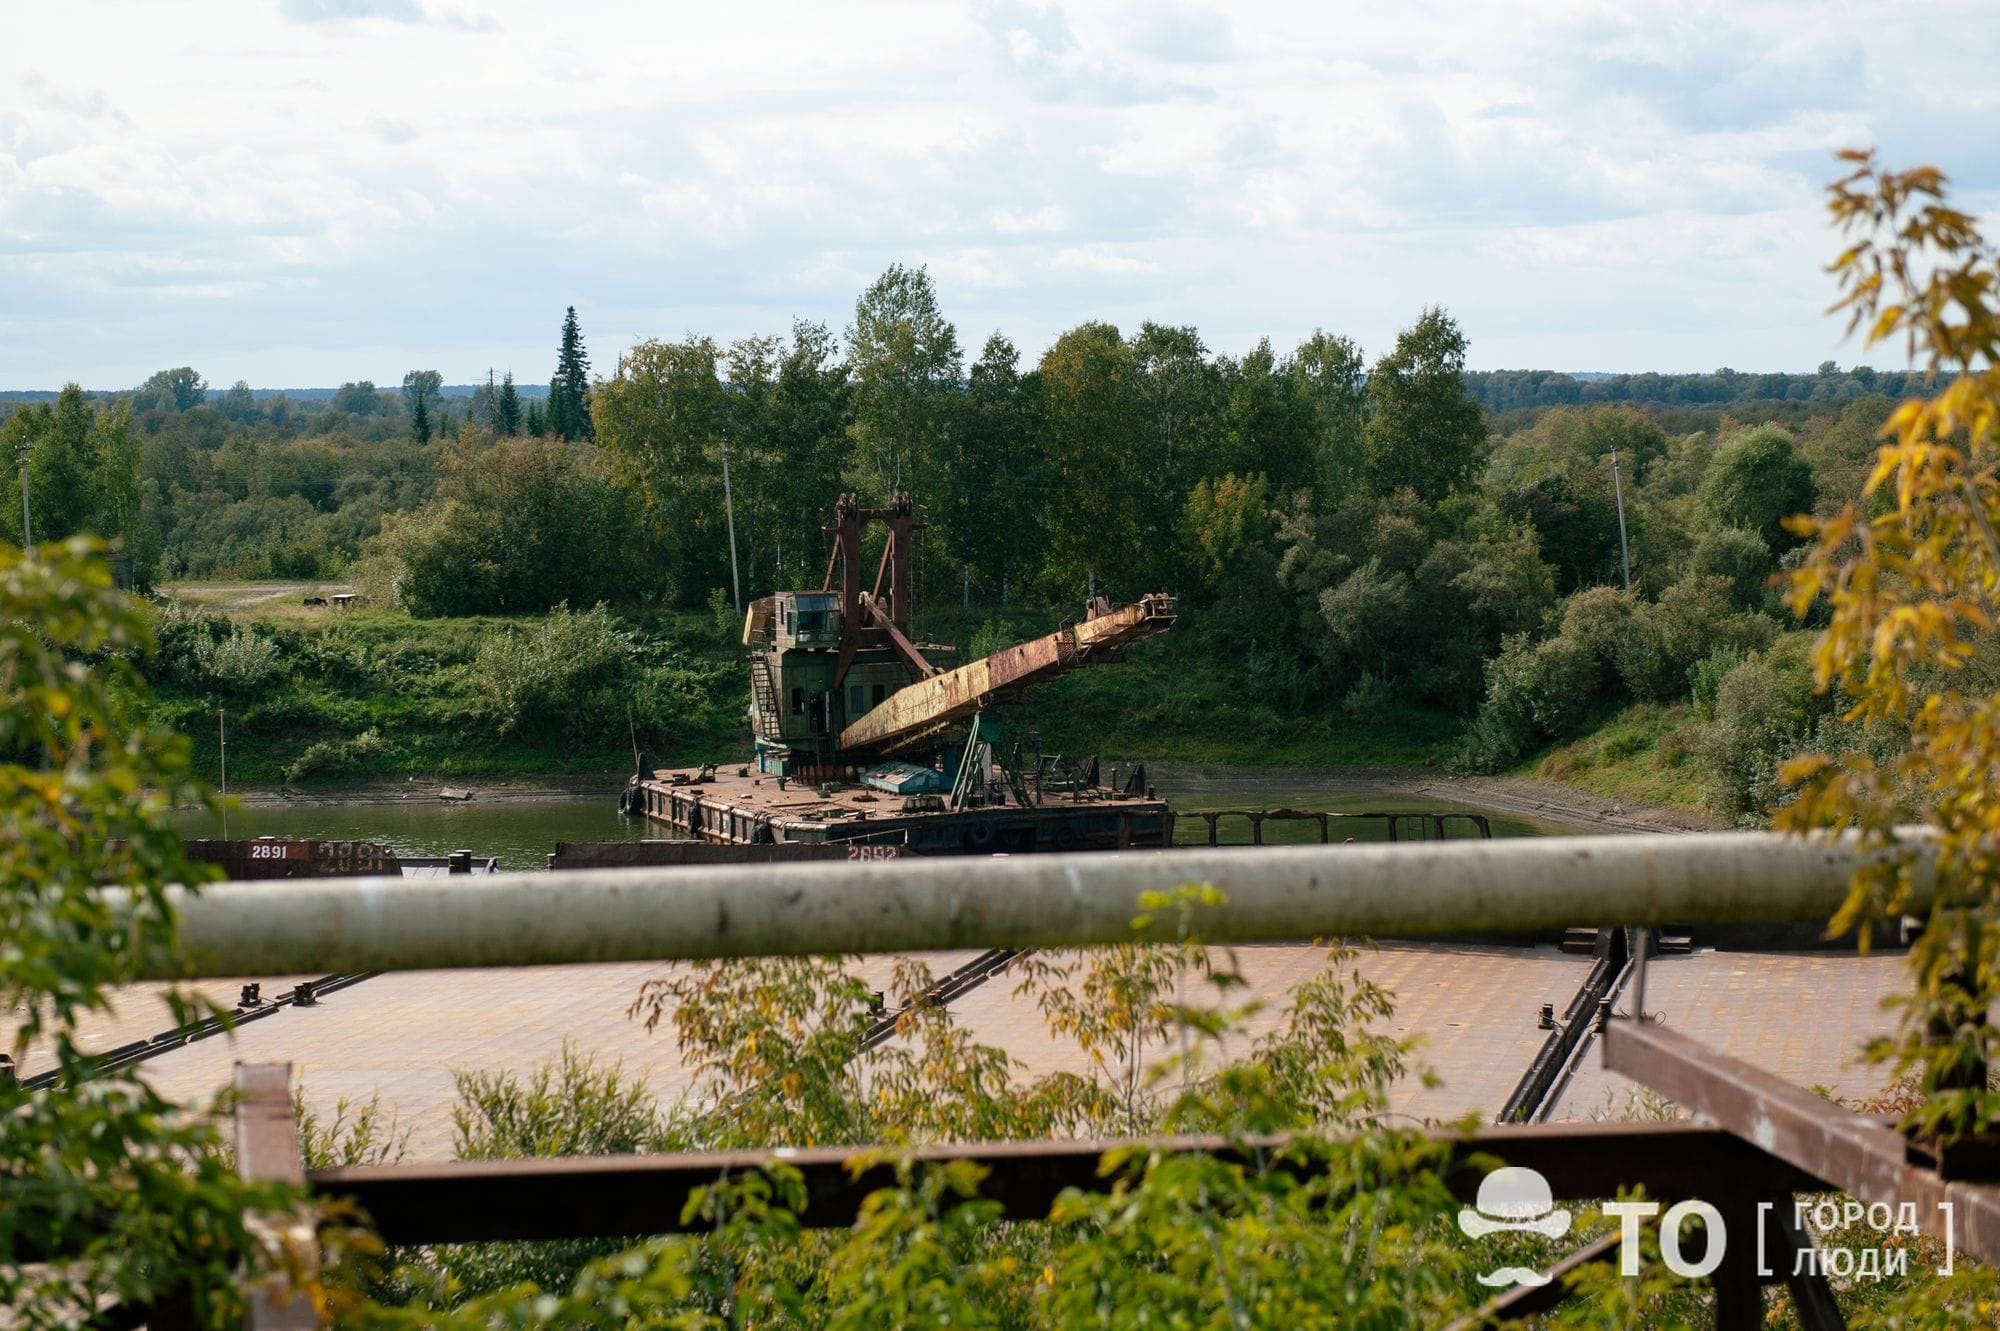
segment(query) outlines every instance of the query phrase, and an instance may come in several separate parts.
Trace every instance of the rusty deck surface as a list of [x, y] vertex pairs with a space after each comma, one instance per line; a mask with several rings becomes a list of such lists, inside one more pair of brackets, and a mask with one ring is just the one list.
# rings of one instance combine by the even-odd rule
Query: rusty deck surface
[[[1726, 1054], [1746, 1060], [1800, 1087], [1823, 1087], [1842, 1099], [1862, 1100], [1880, 1093], [1889, 1081], [1886, 1068], [1861, 1060], [1867, 1041], [1894, 1032], [1896, 1015], [1883, 1007], [1886, 999], [1909, 990], [1908, 959], [1900, 954], [1848, 952], [1756, 952], [1700, 951], [1690, 955], [1653, 958], [1648, 965], [1645, 999], [1646, 1012], [1663, 1017], [1665, 1025]], [[1602, 1068], [1601, 1049], [1593, 1044], [1550, 1117], [1559, 1120], [1643, 1116], [1651, 1111], [1637, 1083]], [[1629, 987], [1615, 1000], [1618, 1011], [1629, 1011], [1634, 998]]]
[[[382, 975], [328, 997], [312, 1008], [293, 1010], [147, 1061], [143, 1073], [159, 1091], [182, 1103], [202, 1103], [229, 1084], [235, 1061], [289, 1061], [315, 1115], [330, 1123], [338, 1101], [365, 1102], [378, 1090], [399, 1131], [410, 1132], [410, 1159], [451, 1159], [454, 1070], [531, 1072], [571, 1048], [605, 1063], [617, 1062], [646, 1085], [664, 1109], [689, 1094], [692, 1077], [680, 1060], [670, 1027], [649, 1034], [626, 1014], [644, 981], [671, 974], [673, 964], [644, 962], [486, 970], [426, 971]], [[885, 989], [896, 959], [878, 956], [860, 963], [863, 976]], [[940, 975], [977, 955], [971, 951], [930, 954], [923, 959]]]
[[[337, 1100], [364, 1101], [378, 1089], [418, 1160], [449, 1159], [455, 1069], [530, 1071], [571, 1048], [625, 1064], [666, 1107], [688, 1095], [691, 1079], [666, 1028], [651, 1035], [625, 1015], [642, 981], [670, 973], [665, 962], [474, 971], [416, 972], [375, 977], [320, 1002], [160, 1056], [143, 1065], [149, 1079], [172, 1098], [199, 1103], [227, 1086], [234, 1061], [291, 1061], [316, 1114], [330, 1120]], [[1584, 976], [1589, 960], [1544, 947], [1393, 943], [1363, 949], [1343, 964], [1393, 992], [1396, 1007], [1385, 1032], [1420, 1042], [1416, 1062], [1436, 1072], [1436, 1087], [1410, 1079], [1390, 1093], [1395, 1121], [1448, 1121], [1470, 1113], [1490, 1120], [1534, 1056], [1543, 1036], [1535, 1021], [1541, 1002], [1562, 1007]], [[1904, 983], [1901, 957], [1706, 952], [1651, 964], [1647, 1004], [1678, 1028], [1803, 1086], [1834, 1085], [1845, 1095], [1865, 1095], [1880, 1086], [1880, 1075], [1854, 1062], [1864, 1040], [1889, 1028], [1879, 1000]], [[978, 1043], [1001, 1046], [1020, 1062], [1021, 1081], [1057, 1071], [1093, 1075], [1092, 1061], [1073, 1042], [1051, 1036], [1030, 995], [1018, 994], [1019, 972], [1004, 972], [951, 1002], [949, 1013]], [[1236, 1057], [1282, 1021], [1287, 993], [1328, 965], [1324, 947], [1292, 944], [1237, 949], [1244, 984], [1214, 998], [1227, 1004], [1264, 1003], [1218, 1053]], [[1594, 1047], [1558, 1103], [1555, 1119], [1630, 1116], [1629, 1083], [1601, 1071]], [[121, 1005], [119, 1020], [96, 1037], [114, 1044], [165, 1029], [139, 1013], [163, 1013], [150, 986]], [[939, 977], [974, 958], [969, 950], [924, 957]], [[875, 987], [886, 989], [894, 958], [859, 963]], [[1197, 983], [1183, 996], [1208, 1002]], [[217, 984], [216, 997], [233, 998], [234, 988]]]

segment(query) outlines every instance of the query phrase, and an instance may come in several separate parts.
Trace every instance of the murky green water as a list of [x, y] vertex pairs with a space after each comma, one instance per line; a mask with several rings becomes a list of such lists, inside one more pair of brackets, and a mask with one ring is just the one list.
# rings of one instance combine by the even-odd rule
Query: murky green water
[[185, 837], [268, 837], [369, 841], [383, 844], [401, 856], [439, 856], [462, 848], [499, 859], [502, 869], [541, 869], [557, 841], [578, 842], [628, 840], [663, 834], [616, 812], [613, 790], [598, 798], [448, 803], [413, 796], [408, 802], [336, 804], [260, 805], [230, 812], [224, 820], [197, 813], [177, 813], [173, 818]]
[[[555, 799], [450, 803], [414, 794], [406, 801], [261, 805], [229, 812], [225, 820], [188, 812], [174, 816], [184, 836], [268, 837], [376, 841], [403, 855], [440, 856], [461, 848], [497, 858], [506, 869], [541, 869], [557, 841], [615, 841], [667, 835], [665, 828], [620, 816], [614, 806], [616, 790], [608, 784], [602, 795]], [[1206, 821], [1192, 815], [1211, 810], [1290, 809], [1346, 813], [1462, 811], [1469, 806], [1418, 796], [1385, 793], [1352, 776], [1335, 772], [1257, 769], [1181, 769], [1153, 767], [1149, 780], [1179, 813], [1177, 840], [1187, 845], [1207, 840]], [[1266, 844], [1317, 842], [1321, 834], [1315, 822], [1265, 822]], [[1489, 814], [1494, 836], [1545, 835], [1569, 829], [1510, 815]], [[1386, 840], [1386, 825], [1378, 820], [1341, 819], [1331, 823], [1331, 840]], [[1250, 841], [1250, 824], [1246, 819], [1225, 817], [1218, 822], [1218, 841], [1239, 845]], [[1403, 840], [1432, 834], [1428, 820], [1403, 819], [1397, 827]], [[1471, 824], [1452, 821], [1445, 829], [1450, 837], [1477, 835]]]

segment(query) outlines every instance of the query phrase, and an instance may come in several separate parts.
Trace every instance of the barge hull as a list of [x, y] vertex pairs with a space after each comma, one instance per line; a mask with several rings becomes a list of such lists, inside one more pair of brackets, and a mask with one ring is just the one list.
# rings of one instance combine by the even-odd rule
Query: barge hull
[[904, 810], [901, 799], [849, 787], [818, 796], [810, 787], [782, 790], [768, 777], [722, 776], [701, 780], [656, 776], [635, 784], [633, 811], [667, 827], [710, 843], [741, 846], [838, 843], [903, 847], [908, 854], [931, 855], [1062, 852], [1170, 846], [1174, 819], [1165, 801], [1097, 791], [1052, 796], [1047, 803], [986, 805], [962, 810]]

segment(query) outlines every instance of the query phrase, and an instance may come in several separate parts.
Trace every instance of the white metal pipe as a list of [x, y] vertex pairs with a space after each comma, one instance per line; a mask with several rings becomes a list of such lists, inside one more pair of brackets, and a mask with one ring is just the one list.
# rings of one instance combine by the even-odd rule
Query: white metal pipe
[[[1673, 838], [1614, 836], [1298, 847], [623, 869], [422, 879], [344, 878], [219, 884], [176, 896], [187, 976], [229, 976], [503, 966], [789, 954], [902, 952], [970, 947], [1039, 947], [1132, 940], [1142, 894], [1211, 883], [1227, 900], [1189, 916], [1196, 937], [1216, 943], [1364, 936], [1401, 937], [1553, 930], [1572, 925], [1717, 924], [1827, 921], [1842, 902], [1860, 857], [1852, 841], [1723, 833]], [[1155, 909], [1146, 936], [1170, 939], [1181, 925], [1176, 909]]]

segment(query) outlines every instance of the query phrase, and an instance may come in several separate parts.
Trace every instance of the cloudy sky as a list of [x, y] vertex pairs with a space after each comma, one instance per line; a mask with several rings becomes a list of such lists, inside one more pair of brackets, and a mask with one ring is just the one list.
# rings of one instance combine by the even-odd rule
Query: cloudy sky
[[547, 380], [564, 306], [575, 304], [598, 371], [638, 338], [783, 332], [797, 316], [845, 326], [859, 291], [890, 262], [927, 264], [967, 347], [1002, 329], [1031, 357], [1080, 320], [1192, 322], [1215, 351], [1239, 354], [1264, 335], [1286, 348], [1319, 326], [1355, 337], [1372, 358], [1427, 304], [1444, 304], [1468, 332], [1475, 368], [1801, 370], [1826, 359], [1900, 364], [1888, 348], [1865, 354], [1821, 314], [1832, 294], [1822, 192], [1840, 145], [1877, 145], [1894, 165], [1935, 162], [1982, 211], [2000, 188], [1993, 65], [2000, 10], [1988, 0], [1923, 5], [1768, 4], [1081, 3], [529, 3], [524, 0], [296, 0], [30, 4], [0, 3], [0, 388], [128, 387], [160, 367], [192, 363], [215, 385], [318, 386], [437, 367], [451, 383], [510, 368], [525, 382]]

